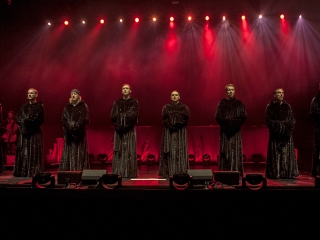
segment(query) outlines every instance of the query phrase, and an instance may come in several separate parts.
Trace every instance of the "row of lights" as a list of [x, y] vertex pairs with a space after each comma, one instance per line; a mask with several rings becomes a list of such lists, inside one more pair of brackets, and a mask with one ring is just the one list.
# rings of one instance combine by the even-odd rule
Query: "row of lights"
[[[137, 16], [134, 20], [137, 24], [140, 20]], [[104, 24], [105, 22], [105, 20], [104, 19], [100, 19], [100, 24]], [[169, 18], [170, 22], [174, 22], [174, 17], [171, 17]], [[190, 21], [192, 20], [192, 16], [188, 16], [187, 18], [189, 22]], [[208, 21], [210, 20], [210, 18], [209, 16], [205, 16], [205, 20]], [[69, 25], [69, 21], [67, 20], [65, 20], [64, 23], [65, 25]], [[158, 18], [154, 17], [152, 19], [153, 22], [156, 22]], [[247, 19], [246, 18], [245, 15], [242, 15], [241, 18], [243, 20]], [[280, 19], [284, 19], [285, 18], [283, 14], [281, 14], [280, 17]], [[224, 15], [222, 18], [223, 21], [226, 21], [226, 17]], [[86, 24], [86, 21], [82, 20], [81, 22], [82, 24]], [[121, 18], [120, 17], [119, 22], [123, 22], [123, 19]], [[262, 17], [262, 15], [259, 15], [259, 19], [263, 18]], [[51, 22], [48, 22], [48, 25], [52, 25]], [[302, 18], [301, 14], [300, 16], [299, 14], [299, 18]]]

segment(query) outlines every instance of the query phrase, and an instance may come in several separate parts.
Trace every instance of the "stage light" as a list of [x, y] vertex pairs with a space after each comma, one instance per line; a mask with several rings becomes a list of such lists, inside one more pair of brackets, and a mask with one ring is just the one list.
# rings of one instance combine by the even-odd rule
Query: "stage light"
[[82, 20], [82, 24], [85, 24], [87, 22], [83, 21]]
[[171, 189], [184, 190], [190, 188], [192, 188], [193, 184], [193, 177], [186, 173], [182, 173], [180, 174], [175, 174], [172, 176], [170, 176], [169, 182], [169, 186]]
[[139, 18], [135, 18], [135, 22], [138, 23], [139, 22]]
[[170, 21], [173, 22], [174, 21], [174, 17], [170, 17]]
[[211, 156], [208, 154], [204, 154], [202, 157], [202, 162], [205, 163], [210, 163], [211, 159]]
[[141, 163], [141, 155], [139, 154], [137, 154], [137, 158], [136, 159], [138, 163]]
[[49, 173], [37, 173], [32, 179], [32, 187], [35, 188], [54, 188], [55, 186], [55, 177]]
[[284, 15], [282, 13], [280, 16], [281, 19], [284, 19]]
[[153, 17], [153, 21], [155, 22], [157, 20], [156, 17]]
[[48, 21], [47, 25], [51, 26], [51, 23], [49, 22]]
[[262, 15], [259, 15], [259, 19], [263, 18], [262, 17]]
[[223, 19], [224, 22], [226, 19], [226, 17], [224, 15], [222, 19]]
[[106, 163], [108, 160], [108, 155], [106, 154], [98, 154], [98, 156], [97, 157], [101, 164]]
[[241, 18], [243, 20], [245, 20], [246, 18], [243, 14]]
[[89, 154], [89, 162], [91, 162], [89, 163], [94, 162], [94, 155], [93, 154]]
[[188, 157], [189, 163], [191, 164], [195, 163], [196, 158], [194, 154], [189, 154]]
[[147, 163], [150, 164], [155, 164], [156, 160], [156, 158], [154, 154], [148, 154], [147, 157]]
[[188, 21], [191, 21], [192, 19], [192, 17], [190, 16], [188, 16]]
[[265, 177], [262, 176], [264, 175], [258, 174], [247, 174], [246, 176], [242, 178], [242, 188], [248, 188], [252, 190], [258, 190], [262, 188], [266, 188], [267, 186], [267, 182]]
[[100, 23], [103, 24], [104, 24], [105, 20], [104, 22], [104, 19], [100, 19]]
[[123, 19], [118, 20], [121, 22], [123, 22]]
[[207, 21], [210, 19], [209, 16], [206, 16], [205, 19]]
[[104, 174], [99, 180], [99, 186], [100, 188], [109, 189], [107, 190], [113, 189], [117, 187], [121, 187], [122, 185], [122, 176], [117, 174]]
[[299, 18], [302, 18], [302, 15], [299, 15]]
[[256, 163], [263, 162], [263, 158], [262, 154], [252, 154], [251, 159], [252, 162]]
[[66, 26], [70, 23], [68, 21], [64, 21], [64, 25], [66, 25]]

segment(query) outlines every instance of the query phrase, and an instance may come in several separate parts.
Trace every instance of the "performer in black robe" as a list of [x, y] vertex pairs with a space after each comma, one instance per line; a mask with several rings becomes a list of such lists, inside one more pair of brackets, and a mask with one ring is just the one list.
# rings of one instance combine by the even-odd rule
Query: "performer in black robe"
[[122, 87], [122, 91], [123, 97], [115, 101], [112, 108], [111, 115], [111, 119], [113, 124], [115, 128], [114, 141], [114, 153], [112, 163], [112, 172], [115, 174], [120, 174], [124, 178], [131, 178], [137, 176], [137, 170], [136, 137], [136, 132], [134, 127], [137, 122], [139, 109], [138, 101], [135, 99], [130, 97], [131, 91], [131, 86], [125, 83]]
[[17, 177], [32, 177], [38, 173], [40, 173], [43, 171], [42, 152], [42, 132], [40, 128], [44, 121], [44, 107], [41, 102], [37, 102], [36, 98], [38, 97], [38, 91], [31, 87], [28, 91], [28, 102], [22, 105], [18, 114], [17, 121], [19, 128], [19, 133], [17, 146], [15, 163], [13, 175]]
[[244, 123], [247, 118], [247, 113], [243, 104], [241, 101], [235, 98], [235, 88], [233, 84], [229, 84], [225, 87], [227, 98], [221, 100], [218, 105], [215, 116], [216, 120], [220, 126], [220, 149], [218, 163], [218, 169], [225, 171], [239, 171], [240, 175], [243, 176], [243, 161], [242, 146], [241, 127]]
[[295, 120], [293, 112], [290, 105], [285, 101], [283, 100], [284, 96], [284, 91], [280, 88], [275, 90], [274, 95], [274, 99], [267, 105], [266, 112], [266, 123], [269, 130], [269, 138], [267, 155], [266, 168], [266, 177], [275, 179], [282, 178], [286, 179], [295, 178], [299, 175], [297, 162], [294, 149], [294, 144], [292, 134], [295, 124]]
[[89, 169], [89, 160], [87, 140], [86, 133], [86, 128], [89, 122], [88, 108], [87, 104], [82, 101], [79, 90], [74, 88], [71, 92], [71, 97], [66, 107], [64, 108], [61, 121], [62, 120], [64, 135], [64, 144], [62, 156], [61, 161], [59, 167], [59, 171], [81, 171], [84, 169]]
[[[317, 177], [315, 176], [320, 175], [320, 90], [317, 95], [312, 99], [310, 109], [310, 114], [315, 124], [314, 129], [314, 133], [313, 150], [313, 154], [312, 169], [311, 173], [312, 177]], [[319, 85], [319, 91], [320, 89], [320, 83]]]
[[189, 169], [188, 152], [187, 132], [186, 128], [187, 124], [190, 114], [190, 112], [187, 106], [179, 102], [180, 98], [180, 93], [174, 90], [171, 94], [172, 103], [165, 105], [162, 110], [162, 116], [163, 130], [161, 148], [159, 164], [159, 176], [167, 178], [176, 174], [183, 173], [187, 173], [187, 169]]

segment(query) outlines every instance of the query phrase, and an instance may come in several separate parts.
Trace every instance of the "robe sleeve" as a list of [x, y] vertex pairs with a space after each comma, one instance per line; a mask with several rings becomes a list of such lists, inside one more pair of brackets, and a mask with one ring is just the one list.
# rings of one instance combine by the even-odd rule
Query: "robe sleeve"
[[289, 138], [291, 135], [293, 131], [295, 124], [295, 120], [291, 106], [287, 104], [286, 115], [283, 119], [275, 119], [274, 112], [273, 114], [272, 108], [269, 103], [267, 107], [266, 112], [266, 123], [268, 128], [271, 133], [275, 134], [280, 137], [284, 137]]
[[311, 117], [317, 125], [320, 125], [320, 110], [319, 101], [316, 100], [319, 100], [315, 97], [314, 97], [311, 102], [310, 111], [310, 115]]

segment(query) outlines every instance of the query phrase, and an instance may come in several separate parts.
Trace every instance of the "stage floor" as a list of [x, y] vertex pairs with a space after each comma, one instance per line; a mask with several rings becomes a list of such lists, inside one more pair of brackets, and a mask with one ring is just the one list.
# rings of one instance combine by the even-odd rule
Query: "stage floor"
[[[164, 179], [158, 175], [158, 165], [153, 165], [142, 164], [138, 166], [138, 176], [135, 178], [123, 178], [122, 183], [123, 187], [128, 188], [152, 188], [156, 189], [159, 188], [163, 189], [169, 186], [169, 179]], [[267, 179], [267, 187], [294, 188], [313, 188], [315, 185], [315, 179], [311, 175], [310, 171], [300, 170], [299, 173], [300, 175], [295, 179]], [[30, 187], [32, 180], [31, 178], [16, 177], [12, 176], [13, 169], [10, 167], [4, 170], [0, 175], [0, 187]], [[252, 163], [244, 163], [244, 175], [249, 174], [262, 174], [264, 177], [265, 165], [262, 163], [256, 164]], [[216, 164], [204, 165], [206, 164], [197, 164], [195, 165], [191, 165], [189, 169], [211, 169], [213, 172], [218, 170]], [[107, 170], [107, 173], [111, 173], [112, 169], [111, 164], [93, 164], [91, 169]], [[65, 187], [62, 185], [57, 184], [57, 178], [58, 166], [52, 166], [46, 168], [45, 172], [48, 172], [55, 176], [56, 184], [59, 187]], [[238, 186], [241, 188], [242, 182], [240, 177]]]

